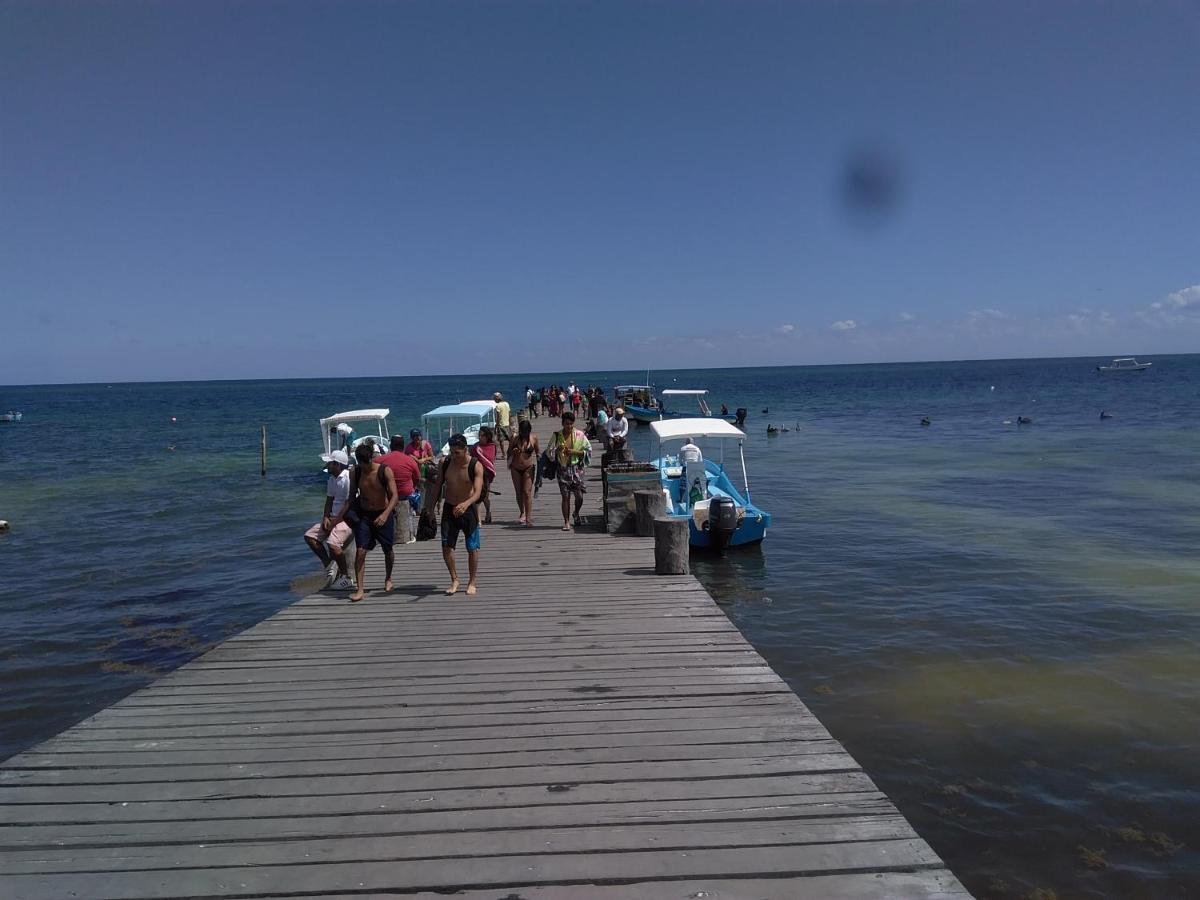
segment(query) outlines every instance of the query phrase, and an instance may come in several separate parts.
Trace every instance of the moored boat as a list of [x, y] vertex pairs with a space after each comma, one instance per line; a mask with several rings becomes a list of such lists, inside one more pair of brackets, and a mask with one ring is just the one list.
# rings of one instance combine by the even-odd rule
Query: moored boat
[[[689, 520], [689, 543], [692, 547], [724, 550], [726, 546], [739, 546], [761, 542], [765, 537], [771, 521], [770, 514], [752, 504], [743, 450], [745, 433], [720, 417], [663, 420], [652, 422], [650, 426], [658, 444], [658, 457], [651, 462], [658, 470], [665, 497], [667, 515]], [[742, 490], [736, 487], [726, 471], [725, 451], [728, 441], [736, 441], [741, 469]], [[701, 440], [719, 444], [718, 460], [704, 459], [702, 450], [693, 442]], [[679, 445], [674, 456], [667, 452], [675, 444]]]
[[10, 410], [7, 414], [0, 414], [0, 422], [11, 423], [18, 423], [22, 421], [23, 417], [23, 413]]
[[366, 440], [370, 440], [386, 453], [390, 439], [386, 418], [391, 411], [385, 408], [352, 410], [338, 413], [320, 420], [325, 456], [336, 450], [345, 450], [353, 462], [355, 449]]
[[441, 446], [440, 455], [449, 456], [448, 438], [457, 433], [462, 433], [466, 438], [469, 446], [477, 443], [480, 428], [485, 425], [495, 428], [495, 410], [496, 402], [492, 400], [478, 400], [446, 405], [434, 409], [422, 415], [425, 437], [434, 447]]
[[654, 387], [650, 385], [619, 385], [613, 388], [613, 407], [619, 406], [624, 408], [627, 418], [639, 424], [648, 424], [661, 419], [661, 406], [654, 393]]

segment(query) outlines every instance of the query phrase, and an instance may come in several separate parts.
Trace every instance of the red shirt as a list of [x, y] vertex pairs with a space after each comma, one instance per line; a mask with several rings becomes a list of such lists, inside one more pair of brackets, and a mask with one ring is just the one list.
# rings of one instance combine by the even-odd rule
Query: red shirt
[[408, 445], [404, 448], [404, 452], [411, 457], [427, 457], [432, 458], [434, 454], [432, 446], [426, 439], [419, 441], [410, 441]]
[[390, 468], [394, 475], [399, 499], [407, 499], [421, 483], [421, 477], [420, 466], [414, 458], [400, 451], [392, 451], [378, 458], [377, 462]]

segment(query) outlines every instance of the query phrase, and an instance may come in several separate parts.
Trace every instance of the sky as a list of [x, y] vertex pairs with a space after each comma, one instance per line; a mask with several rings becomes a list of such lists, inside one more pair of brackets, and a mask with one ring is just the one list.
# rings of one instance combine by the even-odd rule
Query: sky
[[916, 2], [687, 2], [228, 0], [0, 1], [0, 384], [589, 370], [1170, 353], [1200, 349], [1200, 2]]

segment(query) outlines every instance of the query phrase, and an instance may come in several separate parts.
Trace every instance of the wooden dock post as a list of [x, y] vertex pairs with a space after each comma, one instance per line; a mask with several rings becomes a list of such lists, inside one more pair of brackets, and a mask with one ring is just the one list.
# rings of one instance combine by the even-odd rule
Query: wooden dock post
[[666, 514], [665, 497], [661, 489], [643, 490], [634, 490], [636, 526], [638, 536], [649, 537], [654, 535], [654, 521], [656, 517]]
[[267, 429], [265, 424], [261, 426], [261, 442], [260, 446], [261, 454], [261, 474], [264, 478], [267, 473]]
[[655, 571], [658, 575], [683, 575], [690, 574], [689, 559], [689, 520], [660, 514], [653, 520]]

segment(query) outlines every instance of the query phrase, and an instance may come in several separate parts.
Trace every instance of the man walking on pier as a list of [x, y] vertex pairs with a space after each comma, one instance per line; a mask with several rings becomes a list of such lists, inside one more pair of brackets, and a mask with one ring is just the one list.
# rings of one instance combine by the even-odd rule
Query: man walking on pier
[[[570, 410], [563, 412], [561, 418], [562, 429], [553, 434], [553, 447], [558, 465], [557, 480], [562, 500], [563, 531], [572, 531], [572, 523], [577, 526], [582, 524], [580, 514], [586, 489], [584, 483], [584, 471], [590, 455], [590, 443], [584, 433], [575, 427], [576, 416]], [[574, 496], [574, 513], [572, 518], [570, 504]]]
[[415, 459], [403, 451], [404, 441], [403, 436], [395, 435], [390, 439], [390, 451], [379, 458], [377, 462], [391, 469], [395, 481], [397, 496], [396, 516], [399, 542], [403, 544], [415, 541], [415, 537], [411, 537], [409, 498], [421, 490], [422, 482], [421, 468]]
[[460, 584], [454, 556], [459, 533], [465, 534], [468, 555], [469, 577], [466, 593], [473, 596], [476, 592], [476, 583], [481, 540], [477, 504], [484, 490], [483, 465], [470, 457], [466, 439], [462, 434], [455, 434], [449, 440], [450, 458], [442, 463], [434, 490], [435, 497], [444, 492], [444, 504], [442, 512], [441, 535], [443, 558], [450, 576], [450, 584], [445, 593], [450, 596], [457, 592]]
[[356, 544], [355, 573], [358, 586], [349, 599], [354, 603], [364, 598], [364, 579], [366, 555], [378, 542], [382, 547], [385, 559], [385, 592], [392, 591], [393, 550], [395, 523], [393, 512], [397, 502], [395, 480], [390, 468], [380, 464], [373, 458], [372, 447], [363, 442], [355, 451], [357, 465], [351, 477], [351, 503], [347, 518], [353, 528]]
[[351, 528], [344, 520], [350, 495], [349, 458], [345, 451], [337, 450], [320, 458], [326, 463], [329, 475], [324, 509], [321, 521], [313, 525], [305, 534], [305, 541], [326, 568], [330, 587], [336, 590], [347, 590], [354, 587], [348, 573], [344, 550], [345, 543], [351, 536]]
[[496, 424], [497, 422], [496, 441], [499, 452], [502, 457], [506, 455], [506, 446], [510, 444], [512, 439], [511, 422], [511, 407], [499, 391], [494, 393]]

